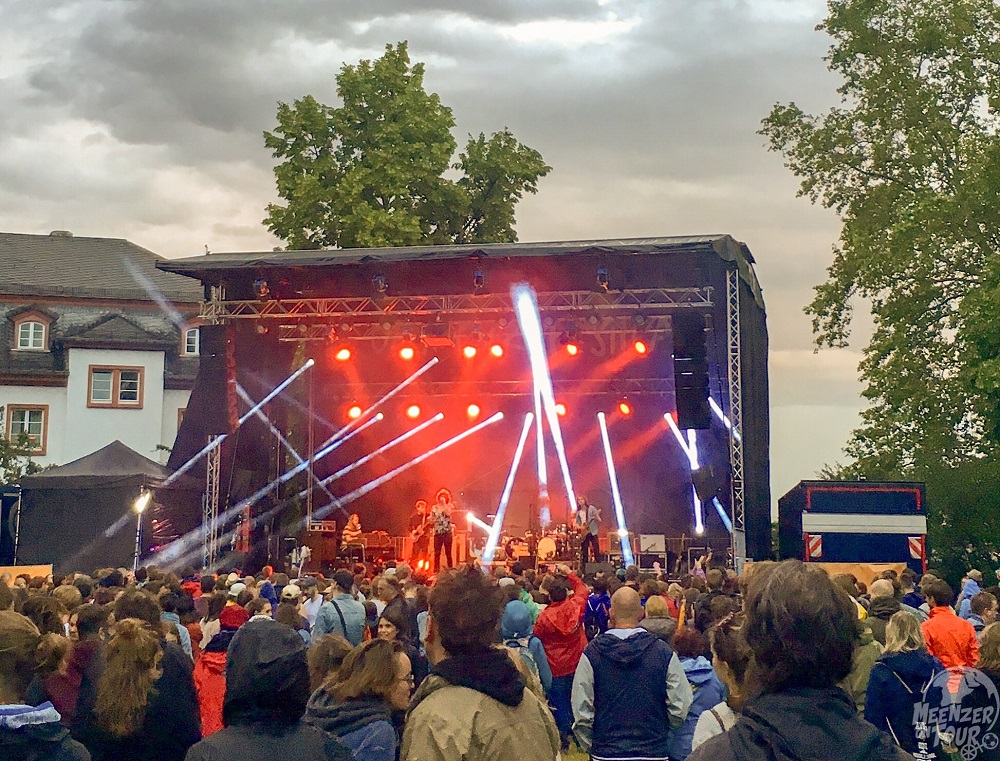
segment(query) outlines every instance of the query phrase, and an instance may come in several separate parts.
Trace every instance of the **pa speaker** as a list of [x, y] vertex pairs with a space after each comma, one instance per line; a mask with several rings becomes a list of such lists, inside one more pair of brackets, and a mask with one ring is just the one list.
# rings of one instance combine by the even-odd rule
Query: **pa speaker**
[[708, 374], [706, 336], [703, 316], [699, 313], [673, 315], [672, 320], [673, 342], [673, 366], [678, 425], [682, 429], [708, 429], [711, 425], [711, 410], [708, 403]]
[[702, 466], [692, 471], [692, 482], [699, 500], [703, 503], [708, 503], [719, 494], [720, 486], [715, 476], [714, 469], [710, 466]]
[[203, 325], [200, 329], [200, 355], [199, 384], [204, 395], [202, 399], [202, 408], [197, 411], [201, 416], [206, 434], [230, 434], [238, 427], [238, 411], [235, 391], [236, 373], [233, 338], [227, 325]]
[[615, 574], [615, 568], [612, 564], [605, 562], [598, 563], [586, 563], [585, 575], [595, 575], [602, 574], [605, 576], [611, 576]]

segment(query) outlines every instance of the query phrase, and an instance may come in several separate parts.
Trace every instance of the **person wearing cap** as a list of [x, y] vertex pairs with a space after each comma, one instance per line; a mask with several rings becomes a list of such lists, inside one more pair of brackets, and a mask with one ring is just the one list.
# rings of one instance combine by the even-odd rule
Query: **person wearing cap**
[[310, 633], [306, 619], [300, 614], [301, 590], [299, 586], [293, 583], [282, 588], [281, 601], [274, 616], [274, 620], [288, 626], [296, 631], [308, 646], [311, 640]]
[[304, 593], [305, 597], [302, 603], [301, 609], [302, 613], [306, 619], [310, 630], [315, 624], [318, 613], [324, 601], [324, 597], [319, 592], [318, 585], [316, 579], [312, 577], [306, 577], [300, 580], [300, 586]]
[[223, 609], [219, 616], [220, 630], [207, 644], [194, 666], [193, 677], [198, 700], [201, 719], [202, 738], [223, 729], [223, 705], [225, 694], [225, 676], [227, 660], [227, 650], [237, 631], [248, 620], [239, 612], [245, 610], [241, 607], [233, 605]]
[[189, 750], [185, 761], [274, 761], [278, 759], [295, 759], [299, 761], [347, 761], [352, 758], [350, 750], [336, 738], [301, 721], [311, 692], [306, 645], [294, 631], [273, 621], [261, 619], [243, 626], [233, 637], [228, 650], [223, 718], [225, 728], [203, 739]]
[[960, 596], [958, 612], [959, 617], [967, 620], [972, 616], [971, 605], [971, 601], [974, 596], [982, 592], [982, 573], [978, 570], [974, 569], [969, 571]]
[[314, 639], [330, 633], [342, 636], [354, 646], [360, 645], [363, 640], [366, 620], [366, 613], [364, 605], [352, 596], [354, 581], [352, 573], [344, 568], [334, 572], [329, 598], [321, 605], [312, 629], [312, 635]]

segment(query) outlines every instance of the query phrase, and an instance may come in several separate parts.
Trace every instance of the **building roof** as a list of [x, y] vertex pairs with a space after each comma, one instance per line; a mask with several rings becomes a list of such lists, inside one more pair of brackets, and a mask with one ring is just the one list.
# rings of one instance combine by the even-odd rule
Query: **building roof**
[[63, 344], [68, 347], [93, 348], [129, 348], [133, 347], [148, 348], [155, 345], [172, 346], [177, 342], [176, 336], [170, 333], [157, 333], [143, 328], [120, 314], [107, 314], [81, 329], [68, 333], [63, 338]]
[[327, 267], [376, 262], [389, 262], [484, 258], [555, 257], [588, 254], [642, 255], [680, 253], [692, 251], [713, 252], [726, 261], [736, 263], [742, 278], [747, 282], [759, 304], [764, 307], [760, 287], [753, 269], [754, 259], [748, 247], [727, 234], [574, 241], [418, 246], [402, 247], [310, 250], [207, 254], [202, 256], [160, 261], [157, 266], [164, 271], [186, 275], [210, 283], [226, 271]]
[[155, 301], [154, 293], [161, 293], [172, 303], [197, 303], [203, 300], [202, 288], [191, 280], [157, 268], [158, 263], [164, 261], [162, 257], [125, 239], [86, 237], [78, 237], [63, 231], [55, 231], [47, 235], [40, 235], [0, 232], [0, 293], [10, 295], [83, 297], [148, 301]]

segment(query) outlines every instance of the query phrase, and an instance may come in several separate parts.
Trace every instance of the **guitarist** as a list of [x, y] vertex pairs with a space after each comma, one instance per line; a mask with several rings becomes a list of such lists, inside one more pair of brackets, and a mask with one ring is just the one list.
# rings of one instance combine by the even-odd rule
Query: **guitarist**
[[589, 554], [588, 549], [592, 547], [594, 562], [597, 562], [599, 552], [598, 543], [598, 537], [601, 521], [601, 511], [595, 506], [588, 503], [583, 495], [577, 497], [577, 509], [575, 519], [575, 525], [581, 538], [581, 573], [585, 571]]
[[413, 543], [409, 563], [413, 566], [418, 559], [426, 559], [429, 553], [429, 542], [431, 523], [427, 514], [427, 501], [420, 499], [415, 502], [415, 511], [409, 519], [409, 532]]

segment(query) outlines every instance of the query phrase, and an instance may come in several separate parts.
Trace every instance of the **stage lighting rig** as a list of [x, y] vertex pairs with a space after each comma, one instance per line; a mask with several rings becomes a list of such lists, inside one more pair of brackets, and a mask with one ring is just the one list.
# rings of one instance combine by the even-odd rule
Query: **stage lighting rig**
[[596, 291], [606, 293], [609, 289], [609, 270], [605, 267], [599, 267], [597, 270]]
[[474, 271], [473, 278], [473, 293], [478, 295], [485, 292], [486, 284], [485, 274], [483, 270], [479, 269]]
[[565, 348], [567, 354], [573, 357], [577, 356], [580, 352], [580, 343], [575, 330], [566, 330], [561, 333], [559, 339], [560, 345]]
[[263, 278], [259, 278], [253, 281], [254, 292], [258, 300], [265, 301], [271, 298], [271, 291], [267, 280]]
[[378, 274], [372, 277], [372, 285], [374, 293], [378, 298], [386, 295], [388, 288], [388, 282], [386, 276], [383, 274]]

